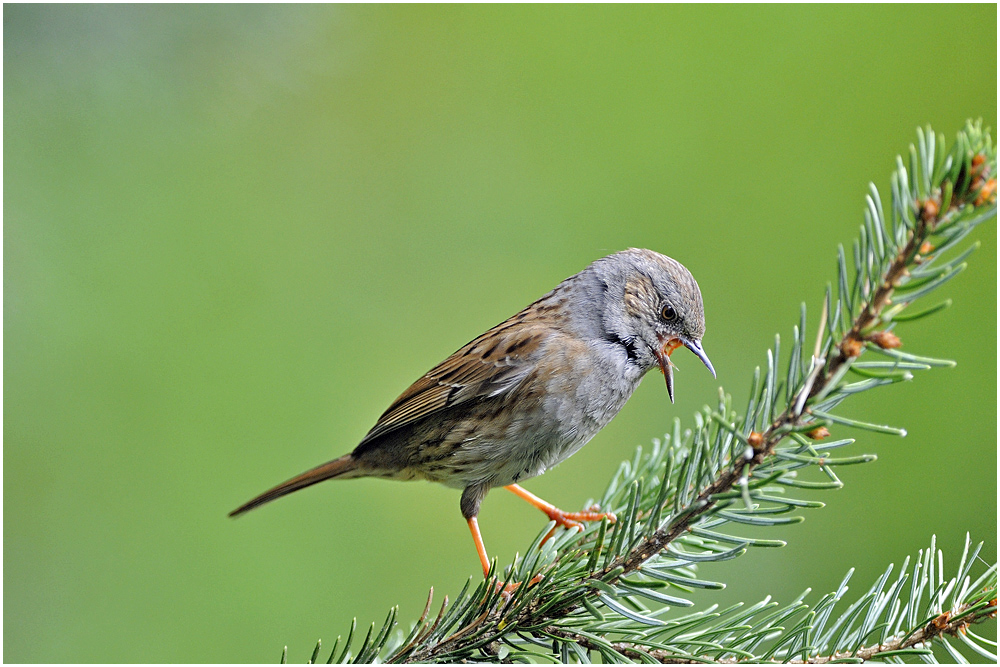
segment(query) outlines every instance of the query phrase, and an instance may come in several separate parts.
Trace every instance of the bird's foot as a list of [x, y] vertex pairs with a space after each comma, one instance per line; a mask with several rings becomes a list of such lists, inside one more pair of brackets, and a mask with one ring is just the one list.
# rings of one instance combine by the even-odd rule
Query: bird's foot
[[566, 512], [532, 494], [518, 485], [513, 484], [504, 487], [515, 494], [524, 499], [547, 515], [549, 519], [556, 522], [556, 526], [548, 533], [542, 541], [543, 543], [553, 536], [556, 527], [573, 528], [579, 531], [583, 530], [583, 521], [599, 521], [606, 518], [613, 524], [616, 520], [615, 514], [608, 512], [599, 512], [599, 507], [595, 505], [588, 509], [592, 511], [576, 512]]
[[557, 527], [560, 526], [566, 528], [575, 528], [582, 531], [584, 527], [581, 522], [585, 522], [600, 521], [607, 518], [610, 523], [615, 523], [617, 519], [613, 513], [609, 512], [586, 511], [582, 512], [566, 512], [556, 508], [544, 510], [549, 519], [556, 521]]
[[[508, 599], [520, 588], [521, 582], [514, 582], [504, 585], [503, 582], [499, 580], [495, 582], [496, 590], [499, 592], [502, 587], [501, 595], [506, 599]], [[544, 578], [540, 573], [530, 580], [527, 585], [530, 587], [540, 582]]]
[[[582, 522], [600, 521], [607, 518], [610, 523], [615, 523], [617, 519], [613, 513], [609, 512], [588, 511], [580, 512], [566, 512], [554, 507], [541, 509], [550, 519], [557, 524], [552, 528], [542, 541], [543, 543], [552, 537], [559, 526], [568, 529], [575, 529], [581, 532], [585, 529]], [[600, 509], [596, 506], [591, 506], [591, 510]]]

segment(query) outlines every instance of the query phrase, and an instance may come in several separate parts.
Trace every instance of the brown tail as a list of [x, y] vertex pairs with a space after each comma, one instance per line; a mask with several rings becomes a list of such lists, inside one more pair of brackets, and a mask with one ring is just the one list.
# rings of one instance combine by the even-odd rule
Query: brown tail
[[358, 469], [358, 462], [348, 454], [337, 459], [330, 461], [290, 479], [283, 483], [263, 493], [229, 513], [228, 517], [235, 517], [278, 498], [325, 480], [344, 475]]

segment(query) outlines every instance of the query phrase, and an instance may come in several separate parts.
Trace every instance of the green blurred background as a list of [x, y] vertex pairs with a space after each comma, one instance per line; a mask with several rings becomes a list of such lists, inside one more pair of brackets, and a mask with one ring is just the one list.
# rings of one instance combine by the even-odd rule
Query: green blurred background
[[[997, 125], [997, 6], [706, 7], [4, 6], [4, 661], [272, 661], [288, 643], [291, 660], [304, 661], [318, 637], [330, 643], [356, 617], [365, 626], [396, 604], [407, 623], [420, 613], [428, 587], [453, 595], [480, 568], [453, 489], [364, 479], [315, 487], [233, 522], [225, 513], [276, 482], [351, 449], [395, 396], [437, 361], [602, 255], [630, 246], [655, 248], [684, 262], [701, 282], [717, 383], [691, 355], [678, 355], [677, 405], [670, 406], [660, 377], [648, 378], [620, 416], [577, 456], [526, 487], [569, 510], [600, 494], [620, 460], [714, 398], [721, 383], [743, 404], [752, 372], [776, 332], [789, 337], [803, 299], [814, 308], [834, 270], [835, 245], [855, 237], [869, 180], [887, 194], [890, 169], [924, 122], [952, 138], [968, 116]], [[996, 225], [991, 221], [973, 235], [984, 244], [966, 273], [943, 290], [956, 304], [945, 315], [900, 328], [907, 350], [952, 356], [960, 364], [884, 390], [845, 413], [908, 428], [905, 440], [865, 433], [850, 452], [876, 451], [878, 463], [844, 470], [845, 490], [814, 494], [829, 504], [799, 525], [768, 532], [789, 541], [787, 548], [754, 552], [711, 571], [730, 585], [703, 602], [793, 598], [808, 585], [825, 592], [856, 565], [856, 590], [937, 535], [954, 565], [967, 529], [996, 559]], [[543, 527], [543, 516], [510, 494], [495, 492], [486, 501], [480, 518], [489, 552], [506, 564]]]

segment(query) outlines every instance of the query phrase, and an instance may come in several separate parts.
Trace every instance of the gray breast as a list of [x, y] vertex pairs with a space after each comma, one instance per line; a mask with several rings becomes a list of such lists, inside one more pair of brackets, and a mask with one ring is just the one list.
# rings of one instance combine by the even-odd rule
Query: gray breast
[[[509, 434], [512, 449], [516, 455], [493, 484], [505, 485], [540, 475], [578, 451], [617, 415], [636, 388], [643, 374], [641, 370], [629, 363], [627, 357], [619, 346], [601, 342], [590, 346], [587, 365], [577, 364], [573, 372], [556, 374], [550, 378], [532, 426], [522, 423], [516, 425]], [[574, 368], [570, 363], [563, 368]]]

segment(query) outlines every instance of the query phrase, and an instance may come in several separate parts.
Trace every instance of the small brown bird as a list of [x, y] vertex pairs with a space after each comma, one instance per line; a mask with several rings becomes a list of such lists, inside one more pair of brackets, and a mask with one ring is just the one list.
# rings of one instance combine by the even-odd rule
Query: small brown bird
[[689, 349], [715, 374], [701, 343], [705, 327], [700, 289], [689, 271], [677, 261], [650, 250], [630, 249], [599, 259], [517, 314], [468, 343], [414, 383], [385, 412], [352, 452], [287, 480], [234, 510], [229, 516], [239, 515], [270, 501], [323, 480], [374, 477], [402, 480], [425, 479], [463, 490], [460, 507], [472, 533], [485, 576], [490, 565], [476, 519], [480, 505], [489, 489], [502, 485], [543, 511], [560, 526], [583, 528], [579, 523], [614, 516], [597, 512], [564, 512], [526, 491], [516, 483], [540, 475], [579, 450], [619, 412], [647, 372], [657, 366], [663, 371], [671, 403], [673, 399], [671, 352], [682, 345]]

